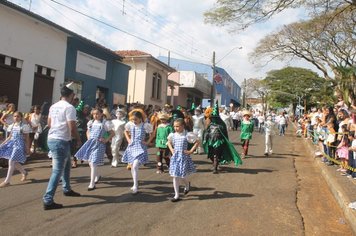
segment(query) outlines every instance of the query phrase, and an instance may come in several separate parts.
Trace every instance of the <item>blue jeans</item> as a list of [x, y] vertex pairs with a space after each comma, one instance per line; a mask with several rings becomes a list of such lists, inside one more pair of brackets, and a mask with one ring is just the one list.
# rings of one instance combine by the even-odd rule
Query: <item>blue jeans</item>
[[48, 142], [48, 146], [51, 152], [52, 156], [52, 172], [47, 188], [45, 195], [43, 196], [43, 200], [44, 204], [52, 204], [53, 200], [60, 178], [62, 178], [62, 184], [63, 192], [68, 192], [71, 190], [70, 183], [70, 171], [71, 167], [70, 142], [62, 140], [54, 139], [50, 139]]
[[279, 127], [279, 135], [284, 135], [285, 134], [285, 130], [286, 126], [285, 124], [280, 124]]

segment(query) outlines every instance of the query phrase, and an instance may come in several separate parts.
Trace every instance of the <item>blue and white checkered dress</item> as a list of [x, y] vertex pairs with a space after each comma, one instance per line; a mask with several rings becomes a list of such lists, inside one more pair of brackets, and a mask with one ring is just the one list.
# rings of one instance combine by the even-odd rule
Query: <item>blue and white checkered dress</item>
[[103, 137], [106, 131], [105, 128], [104, 123], [95, 121], [90, 124], [88, 124], [90, 135], [89, 139], [85, 142], [75, 155], [76, 159], [87, 161], [93, 163], [97, 165], [103, 165], [104, 163], [104, 156], [106, 148], [106, 144], [98, 140]]
[[128, 123], [130, 126], [131, 143], [129, 144], [128, 145], [122, 158], [123, 163], [133, 163], [133, 161], [137, 159], [137, 161], [138, 159], [140, 164], [144, 164], [148, 162], [148, 156], [147, 147], [142, 143], [145, 139], [146, 135], [146, 131], [144, 125], [144, 124], [139, 125], [135, 125], [131, 123], [131, 125]]
[[184, 150], [187, 150], [188, 146], [188, 141], [187, 137], [185, 133], [180, 134], [178, 133], [174, 133], [171, 137], [171, 141], [174, 148], [174, 152], [170, 160], [169, 174], [173, 177], [180, 177], [182, 178], [195, 172], [196, 172], [196, 170], [193, 162], [190, 156], [184, 153]]
[[27, 124], [15, 125], [14, 124], [9, 126], [9, 127], [6, 132], [11, 132], [11, 136], [12, 135], [10, 140], [4, 144], [0, 146], [0, 157], [21, 163], [25, 163], [26, 159], [26, 153], [25, 148], [26, 148], [25, 144], [24, 133], [29, 133], [30, 129], [30, 128]]

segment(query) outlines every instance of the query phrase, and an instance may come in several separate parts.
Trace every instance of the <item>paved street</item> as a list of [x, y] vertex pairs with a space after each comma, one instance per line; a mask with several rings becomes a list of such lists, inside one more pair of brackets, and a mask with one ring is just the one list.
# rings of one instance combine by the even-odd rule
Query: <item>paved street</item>
[[[286, 137], [274, 136], [274, 155], [267, 158], [263, 156], [264, 146], [264, 136], [255, 132], [250, 148], [250, 155], [241, 167], [224, 166], [218, 175], [213, 175], [210, 170], [211, 166], [205, 155], [194, 155], [194, 159], [198, 172], [191, 176], [192, 191], [179, 202], [173, 203], [169, 201], [173, 193], [172, 179], [166, 174], [155, 174], [154, 155], [149, 156], [151, 161], [147, 166], [140, 168], [139, 174], [140, 194], [133, 196], [129, 189], [132, 185], [130, 172], [123, 166], [112, 168], [108, 165], [101, 167], [100, 171], [103, 177], [96, 190], [91, 192], [87, 191], [90, 169], [84, 163], [72, 171], [72, 185], [74, 190], [80, 192], [83, 196], [78, 198], [64, 197], [59, 187], [55, 198], [56, 202], [64, 204], [65, 208], [59, 210], [43, 211], [41, 198], [45, 190], [50, 172], [50, 160], [43, 158], [30, 160], [26, 167], [29, 171], [29, 180], [21, 184], [19, 173], [13, 176], [12, 186], [0, 190], [0, 209], [1, 235], [353, 235], [342, 213], [318, 169], [313, 163], [313, 157], [309, 157], [303, 141], [294, 137], [292, 130], [288, 130]], [[230, 132], [230, 138], [240, 152], [238, 132]], [[5, 178], [6, 169], [0, 169], [0, 178]], [[154, 148], [149, 153], [154, 154]]]

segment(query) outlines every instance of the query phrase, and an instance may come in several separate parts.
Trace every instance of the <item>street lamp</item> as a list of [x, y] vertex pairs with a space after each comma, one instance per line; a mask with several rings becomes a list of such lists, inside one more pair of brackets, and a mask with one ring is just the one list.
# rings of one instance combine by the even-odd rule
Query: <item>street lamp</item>
[[230, 54], [236, 49], [241, 49], [244, 47], [238, 46], [237, 46], [233, 48], [228, 52], [220, 59], [216, 62], [215, 59], [215, 51], [213, 51], [212, 66], [213, 71], [212, 80], [211, 94], [210, 97], [211, 97], [210, 101], [210, 105], [212, 108], [214, 104], [215, 94], [215, 84], [214, 82], [216, 70], [216, 65], [220, 62], [226, 57]]

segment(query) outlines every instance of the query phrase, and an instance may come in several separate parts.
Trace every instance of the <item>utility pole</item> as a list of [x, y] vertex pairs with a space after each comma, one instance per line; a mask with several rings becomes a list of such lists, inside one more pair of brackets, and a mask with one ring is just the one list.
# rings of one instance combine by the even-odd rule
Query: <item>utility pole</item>
[[215, 51], [213, 51], [212, 66], [213, 71], [212, 76], [212, 82], [210, 100], [210, 106], [212, 107], [214, 106], [215, 92], [215, 81], [214, 83], [216, 66], [215, 59]]
[[243, 101], [243, 105], [242, 103], [244, 109], [246, 106], [246, 85], [247, 81], [245, 77], [244, 79], [243, 94], [243, 99], [242, 97]]

